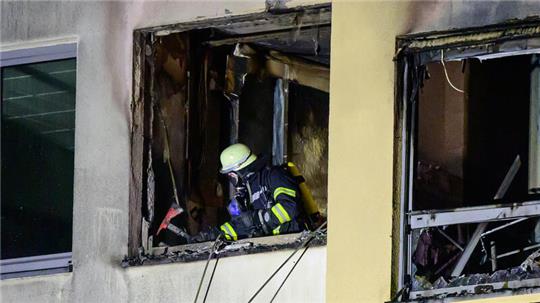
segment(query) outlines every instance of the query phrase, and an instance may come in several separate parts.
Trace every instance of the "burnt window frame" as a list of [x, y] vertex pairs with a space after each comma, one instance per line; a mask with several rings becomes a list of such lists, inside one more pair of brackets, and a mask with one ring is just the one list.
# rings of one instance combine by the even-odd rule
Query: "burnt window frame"
[[[147, 154], [146, 149], [149, 120], [148, 113], [152, 110], [150, 102], [155, 84], [152, 75], [152, 65], [148, 63], [147, 56], [152, 53], [152, 44], [157, 37], [171, 34], [212, 27], [224, 27], [234, 24], [247, 27], [249, 23], [253, 30], [228, 39], [224, 39], [208, 42], [217, 45], [228, 43], [232, 40], [241, 43], [255, 41], [261, 38], [300, 29], [306, 29], [319, 26], [331, 26], [331, 3], [320, 4], [290, 8], [269, 9], [265, 12], [214, 18], [176, 24], [137, 29], [133, 32], [133, 90], [131, 106], [131, 175], [130, 173], [128, 252], [124, 265], [133, 265], [150, 264], [177, 261], [191, 261], [205, 259], [208, 254], [192, 255], [183, 255], [184, 251], [196, 248], [200, 250], [209, 250], [208, 242], [191, 244], [169, 247], [153, 247], [143, 239], [148, 239], [148, 226], [143, 226], [143, 205], [144, 193], [147, 189], [146, 184], [146, 177]], [[299, 242], [299, 234], [290, 234], [258, 238], [254, 238], [237, 241], [239, 249], [225, 254], [223, 256], [270, 251], [283, 248], [294, 248]], [[175, 252], [177, 257], [163, 261], [163, 254]], [[326, 238], [314, 241], [314, 245], [326, 245]], [[144, 262], [140, 262], [143, 255], [152, 257]], [[188, 91], [193, 89], [194, 84], [190, 83]], [[284, 91], [288, 85], [284, 83]], [[284, 145], [288, 144], [285, 137]]]
[[[394, 142], [393, 207], [396, 211], [393, 216], [392, 267], [392, 277], [391, 292], [394, 297], [393, 301], [429, 301], [437, 292], [421, 291], [414, 293], [410, 292], [412, 248], [411, 230], [432, 224], [439, 224], [432, 214], [449, 214], [449, 210], [440, 210], [414, 211], [412, 206], [413, 196], [413, 182], [415, 175], [415, 168], [417, 136], [417, 109], [420, 86], [424, 65], [434, 62], [440, 62], [443, 51], [445, 61], [473, 58], [491, 58], [540, 53], [540, 18], [534, 17], [521, 20], [514, 20], [493, 25], [444, 31], [402, 35], [396, 37], [395, 73]], [[459, 213], [465, 215], [478, 211], [496, 214], [479, 220], [479, 218], [458, 220], [450, 224], [494, 222], [497, 214], [511, 211], [513, 207], [517, 206], [526, 211], [532, 210], [535, 217], [540, 216], [538, 212], [540, 201], [515, 201], [519, 203], [478, 207], [469, 207], [457, 209]], [[516, 287], [498, 287], [492, 283], [479, 284], [468, 286], [471, 290], [478, 286], [487, 286], [492, 296], [536, 292], [540, 291], [540, 279], [535, 279], [536, 283], [529, 284], [518, 281]], [[467, 299], [483, 297], [481, 291], [472, 293], [469, 289], [465, 295]], [[516, 219], [529, 216], [520, 213], [514, 214]], [[441, 288], [442, 292], [450, 288]], [[456, 216], [450, 215], [451, 221]], [[440, 298], [432, 299], [439, 302]]]

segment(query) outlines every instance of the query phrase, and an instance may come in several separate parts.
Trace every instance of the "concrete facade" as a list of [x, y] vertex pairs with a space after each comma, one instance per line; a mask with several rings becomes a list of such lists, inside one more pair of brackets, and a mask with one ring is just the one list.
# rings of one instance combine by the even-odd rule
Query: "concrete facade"
[[[2, 50], [32, 47], [58, 43], [57, 39], [78, 42], [76, 102], [75, 169], [73, 248], [73, 273], [6, 280], [1, 282], [2, 302], [179, 302], [193, 301], [205, 262], [136, 268], [125, 270], [120, 267], [120, 262], [127, 253], [129, 180], [130, 168], [130, 119], [131, 111], [133, 31], [138, 28], [224, 16], [230, 13], [238, 14], [265, 11], [265, 1], [232, 2], [32, 2], [2, 2], [1, 33]], [[246, 301], [285, 258], [290, 252], [283, 252], [227, 258], [220, 261], [211, 292], [208, 299], [214, 302], [229, 302]], [[285, 301], [323, 301], [325, 296], [325, 248], [317, 248], [307, 253], [299, 267], [299, 276], [293, 275], [280, 296]], [[292, 292], [307, 281], [314, 287], [310, 292]], [[260, 295], [259, 299], [266, 301], [271, 291]], [[267, 289], [275, 290], [279, 284], [275, 284]]]
[[[425, 32], [494, 24], [513, 18], [519, 19], [540, 14], [540, 6], [537, 1], [526, 2], [488, 1], [468, 2], [462, 1], [406, 2], [400, 1], [366, 2], [334, 1], [333, 5], [330, 102], [329, 181], [329, 231], [327, 269], [327, 302], [383, 302], [390, 299], [392, 238], [393, 153], [394, 101], [394, 86], [395, 68], [393, 60], [396, 36], [409, 33]], [[540, 295], [497, 298], [477, 302], [531, 302], [539, 300]]]
[[[78, 40], [74, 222], [73, 252], [74, 268], [73, 273], [5, 280], [0, 283], [2, 302], [184, 302], [193, 300], [204, 262], [195, 262], [121, 269], [120, 261], [127, 252], [129, 180], [130, 168], [130, 110], [132, 79], [132, 35], [134, 29], [242, 13], [259, 12], [265, 10], [265, 1], [259, 0], [230, 2], [28, 2], [1, 2], [1, 49], [5, 50], [50, 44], [50, 39]], [[374, 2], [335, 1], [333, 5], [330, 105], [329, 206], [329, 237], [327, 247], [310, 249], [278, 298], [282, 302], [383, 302], [390, 299], [392, 230], [392, 184], [394, 108], [394, 67], [395, 37], [402, 34], [492, 24], [515, 18], [540, 15], [540, 5], [537, 1], [523, 2], [446, 2]], [[270, 253], [221, 259], [209, 299], [213, 302], [245, 302], [290, 251]], [[527, 302], [540, 300], [540, 295], [502, 297], [499, 302]], [[271, 290], [258, 296], [261, 301], [269, 301]], [[287, 6], [303, 5], [306, 1], [288, 1]], [[272, 290], [278, 286], [274, 284], [267, 289]], [[494, 302], [490, 299], [476, 302]]]

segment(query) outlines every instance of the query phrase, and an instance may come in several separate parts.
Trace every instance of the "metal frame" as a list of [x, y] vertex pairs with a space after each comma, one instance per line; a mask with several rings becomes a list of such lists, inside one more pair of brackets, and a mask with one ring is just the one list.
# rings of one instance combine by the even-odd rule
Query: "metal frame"
[[[403, 107], [401, 113], [402, 117], [401, 126], [401, 166], [400, 168], [402, 173], [400, 177], [400, 201], [399, 240], [399, 251], [400, 249], [398, 264], [398, 270], [397, 289], [403, 289], [405, 283], [404, 279], [406, 270], [405, 267], [409, 263], [407, 257], [404, 253], [407, 249], [406, 238], [408, 242], [409, 237], [407, 235], [407, 221], [405, 215], [408, 211], [406, 204], [407, 199], [405, 197], [407, 189], [407, 185], [406, 184], [408, 180], [406, 173], [407, 169], [407, 151], [409, 144], [408, 145], [407, 126], [407, 120], [406, 118], [408, 114], [407, 107], [408, 103], [406, 98], [407, 94], [407, 77], [405, 76], [402, 83], [403, 87], [402, 97]], [[408, 75], [408, 64], [405, 60], [403, 64], [404, 75]]]
[[72, 58], [77, 58], [77, 43], [71, 42], [54, 45], [10, 50], [0, 51], [0, 68], [16, 65], [50, 61]]
[[35, 275], [36, 273], [40, 274], [49, 273], [46, 271], [50, 270], [55, 272], [66, 272], [70, 271], [72, 263], [72, 252], [62, 253], [27, 257], [8, 259], [0, 260], [0, 275], [2, 279]]
[[415, 211], [408, 214], [408, 221], [411, 229], [417, 229], [457, 224], [486, 222], [497, 221], [510, 220], [518, 218], [522, 218], [540, 216], [540, 201], [532, 201], [528, 202], [501, 205], [495, 205], [472, 207], [468, 207], [446, 210]]
[[[1, 279], [48, 274], [63, 272], [68, 272], [72, 270], [72, 252], [63, 252], [63, 253], [8, 259], [0, 260], [0, 275]], [[77, 58], [77, 43], [72, 41], [63, 41], [53, 45], [25, 47], [14, 49], [0, 51], [0, 68], [8, 67], [17, 65], [51, 61], [65, 59]]]
[[[424, 228], [467, 223], [479, 223], [475, 234], [477, 239], [476, 243], [470, 243], [464, 249], [464, 255], [475, 247], [484, 232], [488, 222], [510, 220], [517, 220], [505, 226], [520, 222], [525, 218], [540, 216], [540, 201], [535, 201], [474, 207], [459, 208], [450, 210], [413, 211], [412, 207], [415, 153], [416, 125], [415, 111], [416, 103], [414, 76], [420, 74], [418, 68], [430, 62], [439, 62], [441, 50], [445, 52], [445, 60], [459, 60], [476, 57], [482, 60], [522, 54], [540, 53], [540, 18], [511, 22], [490, 26], [456, 30], [398, 36], [396, 43], [397, 78], [396, 99], [396, 135], [400, 140], [396, 142], [395, 150], [401, 151], [401, 155], [396, 160], [394, 181], [402, 181], [396, 189], [395, 203], [401, 208], [400, 220], [394, 222], [399, 232], [399, 244], [393, 247], [399, 249], [397, 263], [397, 290], [407, 287], [407, 277], [411, 276], [412, 238], [412, 230]], [[444, 288], [428, 291], [410, 292], [410, 299], [424, 298], [452, 292], [453, 288]], [[534, 283], [529, 285], [523, 281], [510, 281], [505, 285], [519, 287], [540, 287], [539, 279], [534, 279]], [[473, 294], [479, 285], [456, 287], [456, 294]], [[503, 184], [507, 188], [512, 176], [519, 167], [520, 160], [516, 159]], [[502, 289], [501, 285], [494, 283], [490, 289]], [[461, 272], [458, 267], [453, 272]], [[497, 198], [505, 195], [498, 193]], [[465, 263], [468, 258], [462, 258]]]

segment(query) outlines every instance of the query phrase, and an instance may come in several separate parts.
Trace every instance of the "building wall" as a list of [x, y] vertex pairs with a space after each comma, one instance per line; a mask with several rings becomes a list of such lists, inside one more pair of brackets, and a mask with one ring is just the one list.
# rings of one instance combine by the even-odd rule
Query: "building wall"
[[[130, 168], [130, 110], [132, 83], [132, 70], [133, 30], [137, 28], [191, 21], [201, 18], [221, 17], [227, 15], [265, 11], [265, 2], [260, 0], [228, 2], [104, 2], [1, 2], [1, 50], [52, 43], [43, 40], [60, 39], [78, 41], [76, 104], [76, 128], [73, 248], [74, 273], [6, 280], [0, 282], [2, 302], [188, 302], [192, 302], [205, 262], [122, 269], [119, 263], [127, 253], [128, 229], [128, 207]], [[290, 250], [249, 256], [225, 258], [220, 261], [208, 300], [215, 302], [231, 302], [246, 301], [287, 256]], [[325, 296], [326, 247], [310, 249], [278, 297], [288, 302], [311, 301], [323, 301]], [[260, 297], [260, 301], [268, 301], [280, 280], [276, 279]], [[293, 6], [315, 2], [293, 1], [287, 4]], [[295, 291], [309, 284], [310, 291]]]
[[[95, 260], [94, 270], [75, 268], [73, 273], [60, 274], [4, 280], [1, 282], [2, 302], [193, 302], [206, 261], [135, 267], [125, 269], [119, 268], [119, 259], [112, 259], [107, 265]], [[290, 255], [291, 251], [279, 251], [281, 252], [254, 255], [220, 258], [207, 299], [208, 302], [246, 302], [283, 261]], [[324, 302], [325, 294], [325, 269], [326, 249], [322, 247], [309, 249], [277, 297], [276, 302]], [[272, 280], [258, 296], [254, 302], [268, 302], [272, 297], [292, 265], [292, 261]], [[214, 262], [209, 264], [209, 270], [199, 296], [199, 301], [202, 301]]]
[[[357, 1], [333, 1], [329, 144], [329, 231], [327, 269], [327, 302], [383, 302], [390, 299], [391, 282], [393, 149], [394, 95], [394, 67], [395, 37], [402, 34], [486, 25], [514, 18], [524, 18], [531, 15], [540, 15], [540, 7], [537, 2], [480, 1], [476, 2], [454, 1], [413, 2], [397, 1]], [[474, 302], [524, 302], [539, 301], [540, 295], [506, 297], [502, 299], [479, 300]]]
[[[31, 42], [41, 46], [40, 40], [59, 38], [79, 40], [77, 91], [74, 220], [74, 273], [6, 280], [0, 282], [1, 298], [7, 302], [133, 302], [192, 301], [204, 262], [123, 269], [118, 264], [127, 251], [129, 156], [129, 132], [132, 62], [132, 32], [136, 28], [188, 21], [201, 17], [223, 16], [229, 11], [235, 14], [264, 11], [264, 0], [230, 2], [80, 2], [1, 2], [1, 49], [16, 48]], [[396, 35], [414, 32], [438, 30], [495, 23], [508, 19], [540, 14], [540, 8], [536, 2], [366, 2], [336, 1], [333, 8], [329, 172], [329, 240], [327, 248], [317, 248], [310, 250], [282, 292], [282, 301], [297, 302], [309, 301], [350, 302], [383, 302], [389, 299], [391, 278], [392, 181], [394, 92], [394, 65], [392, 61]], [[211, 301], [232, 302], [244, 301], [287, 255], [287, 251], [229, 258], [221, 260], [210, 295]], [[540, 295], [506, 297], [499, 302], [539, 301]], [[286, 4], [291, 7], [305, 2], [296, 0]], [[267, 293], [261, 295], [262, 301], [269, 301]]]
[[[425, 81], [419, 95], [418, 124], [418, 157], [428, 163], [439, 165], [447, 172], [457, 177], [463, 178], [463, 167], [462, 160], [464, 155], [465, 135], [465, 98], [463, 94], [451, 88], [448, 84], [441, 64], [437, 63], [428, 65], [430, 79]], [[463, 88], [466, 82], [461, 62], [457, 61], [452, 61], [445, 64], [449, 77], [454, 85], [459, 88]]]

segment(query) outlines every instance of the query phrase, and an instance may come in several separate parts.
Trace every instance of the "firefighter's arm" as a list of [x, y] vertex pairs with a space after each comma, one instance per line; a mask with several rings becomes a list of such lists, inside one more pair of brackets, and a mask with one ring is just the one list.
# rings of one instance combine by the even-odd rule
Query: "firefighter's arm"
[[226, 240], [233, 240], [235, 241], [239, 239], [247, 238], [261, 234], [261, 228], [258, 219], [257, 220], [258, 215], [257, 211], [254, 210], [250, 211], [245, 211], [238, 215], [231, 218], [231, 220], [227, 222], [220, 226], [220, 231], [223, 235]]
[[294, 179], [281, 168], [274, 168], [271, 174], [271, 188], [272, 197], [275, 203], [270, 209], [261, 211], [259, 218], [267, 234], [273, 233], [277, 227], [296, 218], [298, 212], [296, 202], [300, 194], [298, 187]]
[[300, 194], [297, 184], [293, 178], [281, 168], [274, 168], [271, 173], [270, 178], [270, 188], [274, 205], [269, 209], [247, 211], [238, 216], [233, 217], [230, 221], [222, 225], [220, 229], [224, 236], [228, 240], [236, 240], [263, 234], [273, 234], [279, 226], [296, 218], [298, 212], [296, 202]]
[[271, 209], [244, 211], [239, 216], [235, 216], [229, 221], [220, 226], [220, 231], [227, 240], [236, 240], [264, 234], [275, 234], [276, 228], [283, 224], [292, 220], [297, 216], [296, 199], [299, 191], [294, 183], [288, 186], [279, 186], [273, 190], [273, 198], [276, 203]]

